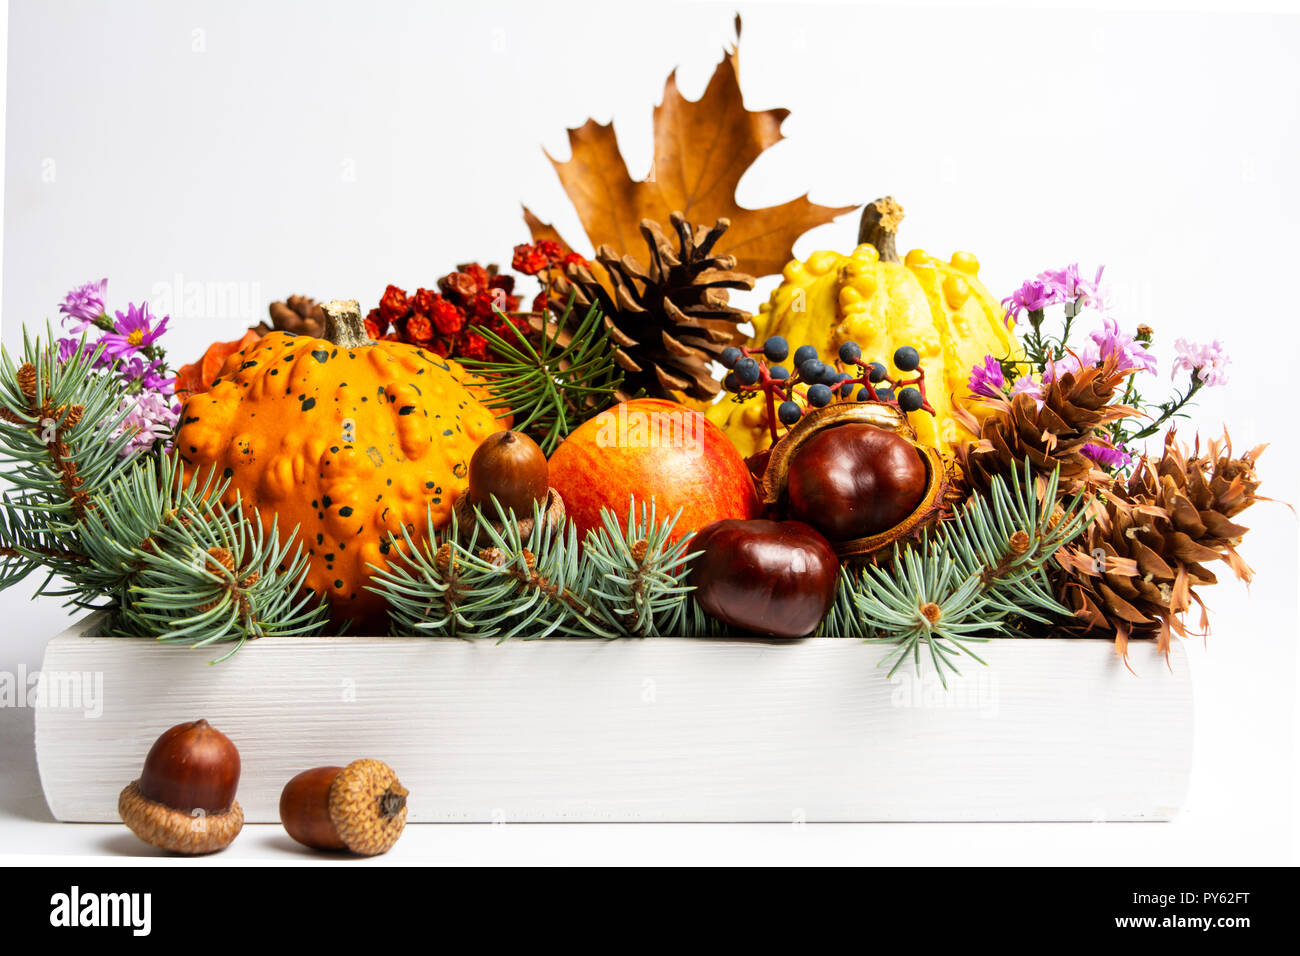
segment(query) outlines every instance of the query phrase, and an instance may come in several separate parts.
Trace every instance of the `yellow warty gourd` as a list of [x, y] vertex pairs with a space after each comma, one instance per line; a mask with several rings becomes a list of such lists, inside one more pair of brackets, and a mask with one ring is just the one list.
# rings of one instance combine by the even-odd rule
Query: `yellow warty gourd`
[[[903, 210], [891, 197], [871, 203], [864, 212], [859, 245], [850, 255], [820, 250], [804, 261], [791, 261], [783, 271], [783, 281], [754, 319], [756, 344], [775, 334], [787, 338], [792, 353], [801, 344], [816, 346], [823, 361], [834, 362], [841, 344], [852, 339], [861, 346], [863, 357], [885, 363], [892, 377], [912, 378], [892, 364], [895, 349], [909, 344], [919, 351], [926, 377], [927, 396], [936, 413], [915, 412], [908, 416], [920, 440], [949, 455], [953, 447], [976, 439], [955, 417], [954, 402], [978, 415], [978, 406], [969, 400], [969, 372], [988, 355], [1020, 357], [1023, 353], [1005, 318], [1002, 306], [978, 279], [979, 261], [969, 252], [956, 252], [948, 262], [914, 249], [900, 261], [893, 241]], [[758, 397], [740, 405], [726, 398], [709, 409], [706, 416], [724, 429], [745, 457], [770, 446], [766, 404]]]

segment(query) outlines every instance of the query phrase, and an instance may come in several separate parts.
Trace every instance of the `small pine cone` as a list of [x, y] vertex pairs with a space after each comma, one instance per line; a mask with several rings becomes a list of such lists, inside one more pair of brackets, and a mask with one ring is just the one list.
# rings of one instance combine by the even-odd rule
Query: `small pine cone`
[[1009, 481], [1013, 471], [1020, 476], [1027, 460], [1038, 478], [1046, 478], [1059, 468], [1059, 489], [1062, 494], [1073, 494], [1086, 488], [1103, 487], [1111, 478], [1083, 453], [1086, 444], [1107, 444], [1101, 430], [1110, 423], [1138, 414], [1136, 408], [1112, 403], [1127, 374], [1119, 369], [1114, 355], [1101, 364], [1062, 374], [1059, 379], [1044, 386], [1041, 405], [1027, 393], [985, 403], [994, 412], [976, 426], [979, 440], [957, 450], [965, 486], [972, 492], [987, 492], [998, 475]]
[[206, 550], [209, 556], [208, 569], [216, 573], [216, 567], [224, 568], [228, 572], [233, 573], [235, 566], [234, 558], [231, 552], [223, 547], [215, 546]]
[[256, 328], [262, 335], [273, 331], [283, 331], [306, 336], [320, 338], [324, 332], [325, 316], [320, 304], [310, 297], [299, 295], [291, 295], [284, 301], [272, 302], [268, 309], [271, 323], [262, 322]]
[[37, 370], [31, 363], [25, 363], [19, 367], [16, 376], [18, 385], [23, 395], [30, 401], [34, 401], [36, 394]]

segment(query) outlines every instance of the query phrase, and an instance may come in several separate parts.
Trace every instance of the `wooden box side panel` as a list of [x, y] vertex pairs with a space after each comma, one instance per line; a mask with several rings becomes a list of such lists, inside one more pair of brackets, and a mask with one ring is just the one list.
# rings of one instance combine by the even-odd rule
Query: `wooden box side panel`
[[176, 723], [204, 716], [238, 743], [244, 764], [239, 796], [249, 822], [277, 822], [279, 788], [299, 770], [369, 756], [388, 761], [409, 788], [412, 822], [529, 821], [808, 821], [1167, 820], [1184, 802], [1191, 762], [1191, 686], [1186, 661], [1176, 657], [1172, 671], [1152, 660], [1139, 679], [1128, 673], [1105, 641], [993, 641], [980, 648], [988, 668], [969, 660], [946, 692], [933, 677], [887, 679], [879, 665], [887, 650], [852, 640], [813, 639], [783, 644], [684, 639], [483, 642], [393, 638], [287, 638], [251, 643], [226, 663], [209, 667], [212, 651], [158, 646], [151, 641], [89, 637], [70, 632], [50, 642], [45, 673], [80, 676], [101, 688], [93, 709], [48, 705], [37, 710], [37, 756], [46, 797], [56, 818], [69, 821], [115, 821], [117, 793], [134, 778], [156, 734]]

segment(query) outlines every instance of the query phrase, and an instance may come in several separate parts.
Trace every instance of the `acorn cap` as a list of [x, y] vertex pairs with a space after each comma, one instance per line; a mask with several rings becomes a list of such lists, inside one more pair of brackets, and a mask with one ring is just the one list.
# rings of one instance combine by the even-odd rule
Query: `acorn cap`
[[232, 802], [230, 809], [222, 813], [189, 813], [166, 806], [143, 796], [137, 779], [123, 789], [119, 797], [118, 810], [123, 822], [141, 839], [149, 844], [172, 852], [189, 855], [198, 855], [216, 852], [228, 846], [242, 830], [244, 815], [238, 801]]
[[[461, 543], [468, 545], [474, 540], [479, 520], [468, 494], [461, 494], [452, 505], [456, 513], [458, 532]], [[548, 488], [547, 498], [540, 508], [546, 528], [550, 531], [562, 530], [566, 519], [566, 511], [562, 497], [555, 488]], [[482, 517], [482, 522], [490, 526], [499, 534], [504, 532], [504, 524], [497, 519], [498, 512], [495, 505], [490, 502], [479, 506], [479, 513]], [[534, 524], [533, 515], [515, 516], [521, 539], [526, 540], [531, 535]], [[479, 540], [485, 539], [487, 535], [479, 535]]]
[[349, 850], [360, 855], [372, 856], [387, 852], [395, 843], [403, 831], [407, 816], [406, 801], [408, 792], [400, 783], [393, 769], [381, 761], [362, 758], [346, 766], [331, 784], [329, 794], [329, 815], [339, 837]]

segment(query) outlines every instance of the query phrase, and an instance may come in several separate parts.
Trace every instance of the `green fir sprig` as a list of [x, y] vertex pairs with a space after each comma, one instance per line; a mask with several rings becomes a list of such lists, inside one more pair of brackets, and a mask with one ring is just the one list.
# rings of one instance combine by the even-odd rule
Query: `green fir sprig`
[[1039, 496], [1028, 461], [1023, 479], [1014, 471], [1010, 488], [1002, 477], [995, 478], [987, 497], [972, 497], [954, 516], [911, 546], [896, 546], [891, 564], [843, 571], [836, 600], [818, 633], [858, 637], [896, 646], [886, 660], [892, 676], [909, 657], [919, 671], [923, 646], [946, 687], [946, 671], [958, 672], [956, 658], [964, 653], [980, 661], [969, 645], [1008, 631], [1010, 622], [1018, 618], [1043, 623], [1071, 613], [1056, 600], [1045, 568], [1058, 549], [1079, 535], [1089, 522], [1081, 495], [1056, 507], [1057, 472], [1046, 483]]
[[623, 380], [623, 372], [614, 359], [616, 349], [599, 308], [594, 303], [576, 323], [572, 295], [562, 316], [554, 323], [545, 322], [536, 342], [508, 320], [502, 323], [512, 334], [513, 342], [484, 327], [477, 329], [500, 358], [496, 361], [462, 360], [462, 364], [492, 381], [493, 399], [486, 404], [494, 410], [506, 410], [514, 416], [514, 428], [533, 437], [548, 456], [577, 426], [610, 405]]
[[[150, 482], [153, 465], [143, 467], [138, 481], [122, 482], [114, 490], [114, 504], [120, 521], [92, 520], [82, 531], [87, 553], [106, 556], [91, 565], [120, 576], [117, 607], [109, 632], [129, 636], [152, 636], [165, 643], [186, 643], [198, 647], [233, 641], [233, 648], [219, 660], [227, 659], [250, 638], [319, 634], [328, 622], [328, 606], [303, 586], [308, 569], [307, 557], [292, 533], [281, 537], [275, 522], [265, 531], [257, 514], [246, 516], [238, 498], [230, 505], [213, 502], [222, 489], [194, 479], [187, 483], [176, 480], [168, 457], [157, 482]], [[141, 542], [133, 548], [122, 547], [123, 532]], [[146, 538], [134, 537], [147, 530]]]
[[642, 504], [638, 513], [636, 499], [631, 498], [626, 523], [622, 527], [611, 509], [602, 509], [602, 528], [588, 535], [585, 546], [585, 558], [595, 565], [596, 579], [590, 592], [605, 618], [626, 634], [640, 637], [694, 634], [702, 621], [691, 613], [698, 608], [687, 597], [693, 589], [686, 581], [690, 562], [702, 552], [689, 550], [693, 533], [673, 542], [672, 534], [681, 510], [666, 520], [658, 520], [654, 503]]
[[47, 574], [37, 593], [65, 597], [70, 606], [110, 611], [109, 632], [203, 645], [233, 640], [236, 650], [247, 639], [270, 635], [319, 633], [327, 621], [327, 610], [317, 597], [302, 589], [307, 560], [290, 536], [263, 531], [259, 515], [222, 500], [227, 485], [214, 478], [183, 480], [177, 457], [155, 451], [127, 453], [133, 435], [121, 426], [129, 410], [122, 408], [120, 380], [94, 370], [103, 349], [78, 348], [61, 361], [53, 335], [35, 341], [25, 335], [21, 360], [0, 352], [0, 459], [11, 487], [0, 500], [0, 591], [41, 569]]
[[70, 604], [83, 607], [102, 606], [103, 600], [123, 604], [147, 558], [161, 547], [160, 538], [170, 523], [180, 521], [205, 523], [222, 515], [227, 508], [219, 502], [227, 484], [215, 480], [211, 471], [207, 480], [183, 483], [176, 458], [168, 455], [157, 458], [149, 456], [142, 459], [91, 500], [93, 505], [79, 523], [68, 526], [68, 547], [77, 551], [79, 561], [61, 574], [64, 584], [52, 594], [68, 597]]
[[504, 509], [492, 498], [497, 520], [489, 523], [477, 507], [475, 530], [464, 541], [456, 518], [441, 532], [430, 525], [426, 542], [417, 542], [404, 532], [402, 556], [376, 572], [372, 589], [387, 601], [394, 633], [500, 639], [563, 636], [603, 637], [670, 635], [691, 636], [710, 626], [689, 596], [690, 535], [674, 542], [672, 532], [679, 515], [661, 519], [652, 508], [630, 501], [626, 531], [609, 508], [602, 512], [602, 526], [589, 532], [580, 549], [575, 524], [566, 520], [559, 528], [548, 528], [540, 506], [535, 506], [531, 531], [524, 536], [513, 512]]
[[37, 593], [41, 594], [54, 578], [70, 577], [86, 559], [75, 543], [74, 526], [93, 509], [93, 504], [133, 463], [121, 454], [132, 438], [127, 432], [113, 436], [130, 411], [121, 407], [118, 381], [95, 372], [104, 346], [89, 351], [80, 346], [65, 362], [60, 360], [53, 330], [47, 324], [46, 339], [30, 337], [25, 326], [22, 353], [17, 360], [0, 347], [0, 466], [10, 487], [0, 499], [0, 591], [10, 587], [40, 568], [49, 573]]
[[594, 580], [592, 565], [582, 562], [575, 526], [570, 522], [555, 531], [547, 526], [540, 505], [534, 505], [532, 530], [524, 536], [512, 512], [505, 509], [493, 498], [500, 530], [483, 518], [481, 509], [475, 508], [475, 525], [467, 545], [459, 539], [460, 526], [454, 516], [445, 536], [435, 534], [430, 523], [428, 543], [416, 544], [406, 535], [407, 555], [376, 575], [378, 587], [370, 587], [387, 598], [394, 633], [507, 639], [513, 637], [543, 638], [561, 634], [584, 634], [611, 638], [617, 635], [608, 629], [585, 596]]

